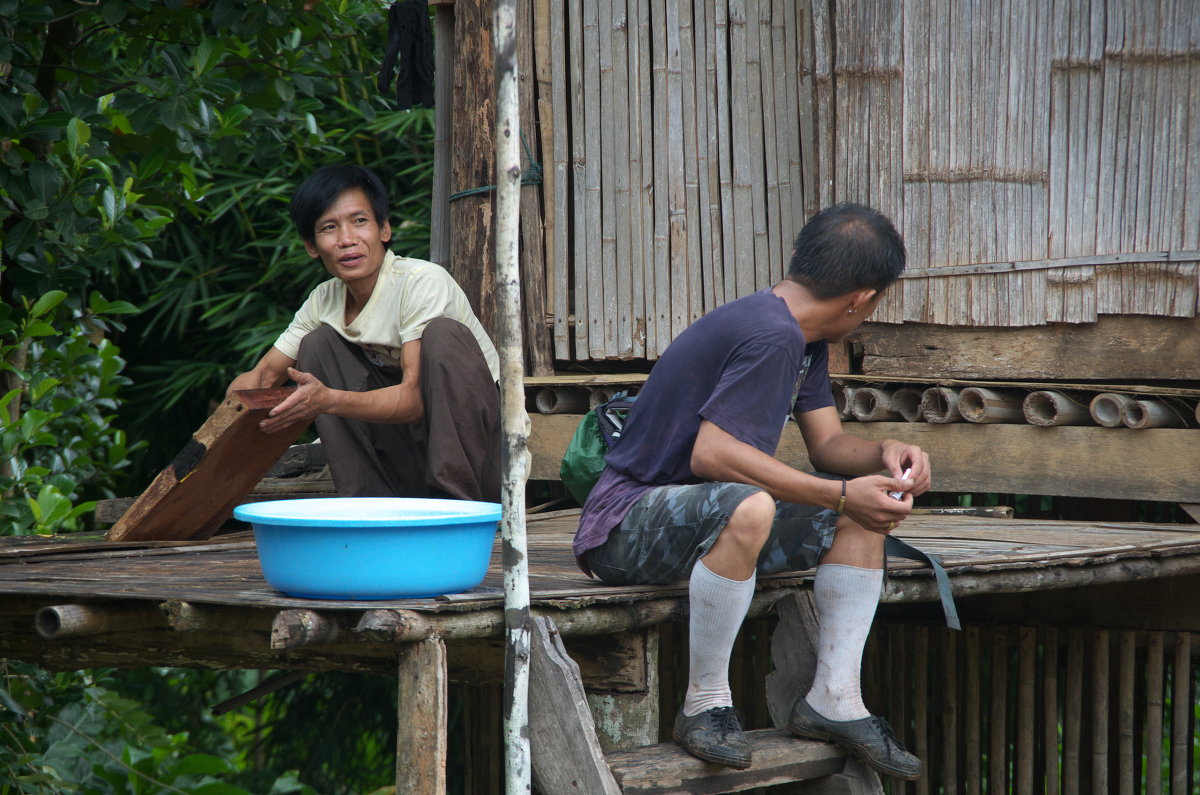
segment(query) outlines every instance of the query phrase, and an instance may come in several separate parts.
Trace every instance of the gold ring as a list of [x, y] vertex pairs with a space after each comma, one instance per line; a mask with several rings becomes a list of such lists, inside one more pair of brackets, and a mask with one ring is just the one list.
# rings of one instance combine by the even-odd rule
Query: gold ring
[[887, 530], [889, 533], [893, 530], [894, 530], [896, 526], [896, 521], [891, 521], [888, 526]]

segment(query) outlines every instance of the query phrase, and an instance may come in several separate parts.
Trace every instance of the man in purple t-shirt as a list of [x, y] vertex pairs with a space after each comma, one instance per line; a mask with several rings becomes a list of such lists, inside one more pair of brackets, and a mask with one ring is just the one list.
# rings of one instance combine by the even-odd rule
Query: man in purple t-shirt
[[[815, 567], [814, 596], [820, 616], [818, 666], [811, 690], [796, 700], [787, 728], [795, 735], [837, 742], [883, 773], [909, 780], [920, 777], [922, 762], [904, 749], [885, 722], [865, 709], [860, 690], [861, 659], [882, 586], [885, 536], [912, 511], [912, 496], [930, 488], [929, 458], [920, 448], [894, 440], [868, 441], [844, 433], [830, 393], [827, 342], [840, 340], [871, 315], [885, 289], [897, 280], [907, 260], [903, 242], [890, 221], [870, 208], [845, 203], [820, 212], [807, 223], [797, 239], [787, 277], [778, 284], [715, 309], [682, 332], [656, 364], [626, 422], [621, 441], [606, 457], [607, 467], [586, 502], [573, 547], [583, 570], [609, 584], [650, 584], [689, 580], [690, 622], [689, 686], [673, 732], [677, 743], [699, 758], [736, 768], [749, 767], [752, 752], [733, 707], [728, 678], [729, 656], [754, 592], [756, 574]], [[790, 413], [801, 429], [809, 458], [822, 474], [801, 473], [773, 457]], [[901, 501], [887, 494], [904, 491]]]

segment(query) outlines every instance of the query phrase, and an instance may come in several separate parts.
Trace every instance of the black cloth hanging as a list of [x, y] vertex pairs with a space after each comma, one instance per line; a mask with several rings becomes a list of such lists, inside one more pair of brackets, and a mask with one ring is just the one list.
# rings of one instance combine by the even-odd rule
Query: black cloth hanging
[[388, 92], [395, 71], [395, 95], [398, 109], [407, 109], [418, 103], [433, 108], [434, 96], [433, 36], [430, 25], [427, 0], [397, 0], [388, 10], [388, 44], [378, 81], [378, 87], [381, 92]]

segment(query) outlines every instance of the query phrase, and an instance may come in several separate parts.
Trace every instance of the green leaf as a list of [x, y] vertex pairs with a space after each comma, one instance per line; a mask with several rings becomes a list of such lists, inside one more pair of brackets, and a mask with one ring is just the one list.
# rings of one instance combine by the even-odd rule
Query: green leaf
[[[57, 195], [59, 188], [59, 175], [56, 169], [50, 164], [44, 161], [35, 161], [29, 165], [29, 180], [34, 196], [44, 204], [49, 204]], [[26, 211], [26, 217], [31, 217]]]
[[195, 77], [199, 77], [217, 65], [223, 57], [225, 52], [225, 46], [220, 39], [206, 36], [196, 49], [193, 59], [193, 73]]
[[81, 149], [87, 145], [90, 140], [91, 134], [90, 127], [81, 119], [74, 117], [67, 123], [67, 137], [69, 150], [73, 156], [78, 157]]
[[5, 237], [4, 248], [7, 253], [14, 258], [28, 250], [36, 242], [38, 235], [37, 222], [30, 220], [22, 220], [13, 226]]
[[50, 324], [42, 320], [34, 320], [25, 325], [24, 330], [24, 335], [33, 338], [53, 336], [57, 333], [54, 327]]
[[124, 0], [109, 0], [101, 6], [101, 15], [105, 21], [110, 25], [116, 25], [124, 19], [125, 15], [125, 4]]
[[67, 293], [61, 290], [51, 290], [41, 296], [34, 304], [29, 313], [30, 318], [39, 318], [47, 314], [59, 305], [67, 297]]

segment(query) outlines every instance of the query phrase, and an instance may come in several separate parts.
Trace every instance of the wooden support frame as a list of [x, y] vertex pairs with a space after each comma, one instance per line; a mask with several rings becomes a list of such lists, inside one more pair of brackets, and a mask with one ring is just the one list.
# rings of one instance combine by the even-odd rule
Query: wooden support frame
[[439, 638], [427, 639], [399, 647], [397, 712], [398, 722], [396, 768], [396, 791], [434, 795], [444, 795], [446, 788], [448, 693], [447, 657], [445, 643]]

